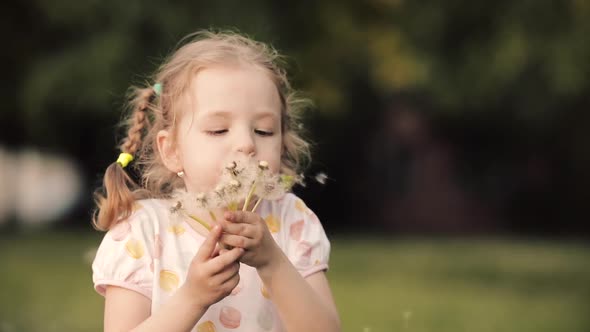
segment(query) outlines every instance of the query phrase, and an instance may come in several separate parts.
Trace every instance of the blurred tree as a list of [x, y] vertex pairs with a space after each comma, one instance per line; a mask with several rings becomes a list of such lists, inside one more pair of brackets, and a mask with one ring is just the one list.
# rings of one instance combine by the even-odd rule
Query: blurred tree
[[[355, 171], [368, 171], [367, 160], [359, 160], [357, 165], [342, 164], [341, 146], [359, 157], [388, 112], [388, 99], [401, 91], [413, 93], [428, 101], [425, 109], [439, 134], [456, 147], [459, 168], [466, 184], [515, 215], [522, 215], [515, 196], [527, 191], [510, 183], [531, 169], [520, 165], [543, 164], [549, 189], [544, 189], [541, 202], [551, 202], [571, 218], [587, 210], [581, 198], [587, 196], [590, 179], [585, 171], [590, 165], [585, 148], [590, 141], [589, 122], [585, 110], [589, 103], [586, 96], [590, 86], [590, 43], [585, 42], [590, 30], [590, 3], [584, 0], [552, 1], [428, 1], [415, 2], [398, 0], [342, 1], [175, 1], [166, 3], [154, 1], [35, 1], [11, 3], [0, 14], [5, 51], [7, 79], [0, 82], [4, 102], [0, 114], [0, 142], [16, 146], [35, 145], [77, 156], [94, 184], [115, 154], [113, 134], [127, 87], [133, 83], [143, 84], [181, 37], [202, 27], [235, 28], [260, 40], [270, 42], [295, 60], [291, 62], [296, 86], [310, 93], [320, 111], [309, 118], [322, 162], [315, 169], [328, 169], [336, 180], [325, 190], [329, 193], [320, 206], [328, 216], [353, 224], [361, 213], [328, 212], [343, 203], [358, 202], [359, 190], [366, 190]], [[535, 200], [525, 214], [534, 210]]]

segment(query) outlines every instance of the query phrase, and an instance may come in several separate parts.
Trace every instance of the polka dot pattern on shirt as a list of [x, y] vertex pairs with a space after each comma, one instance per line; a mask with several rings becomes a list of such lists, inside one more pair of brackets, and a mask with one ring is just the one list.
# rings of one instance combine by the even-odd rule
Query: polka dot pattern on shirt
[[133, 258], [136, 259], [143, 257], [144, 253], [144, 247], [142, 243], [140, 241], [133, 238], [130, 238], [126, 243], [125, 248], [128, 255]]
[[[93, 264], [93, 278], [96, 290], [103, 296], [107, 285], [114, 285], [137, 291], [150, 299], [152, 313], [157, 312], [175, 293], [184, 283], [193, 258], [206, 238], [190, 226], [190, 220], [186, 221], [169, 213], [173, 202], [157, 199], [147, 199], [136, 205], [137, 209], [128, 219], [120, 222], [105, 235]], [[305, 277], [328, 268], [330, 245], [319, 219], [298, 197], [292, 194], [288, 194], [278, 201], [262, 201], [256, 211], [266, 224], [273, 238], [296, 269]], [[253, 331], [276, 332], [285, 331], [270, 293], [254, 268], [240, 263], [240, 281], [227, 297], [210, 306], [192, 330], [194, 332]], [[219, 220], [222, 214], [211, 216]]]
[[265, 221], [270, 232], [273, 233], [277, 233], [280, 231], [281, 227], [280, 219], [274, 215], [272, 213], [265, 218]]
[[170, 292], [177, 289], [179, 285], [180, 280], [178, 275], [176, 272], [167, 270], [161, 270], [159, 276], [159, 285], [161, 289], [167, 292]]

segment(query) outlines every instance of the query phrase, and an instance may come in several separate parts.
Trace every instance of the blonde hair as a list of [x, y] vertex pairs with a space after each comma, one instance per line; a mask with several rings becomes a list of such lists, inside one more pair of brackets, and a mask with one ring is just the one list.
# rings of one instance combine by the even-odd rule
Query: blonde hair
[[268, 73], [275, 84], [281, 101], [281, 119], [283, 152], [281, 158], [281, 172], [291, 174], [299, 173], [310, 159], [310, 144], [301, 137], [300, 114], [310, 104], [308, 99], [300, 97], [292, 88], [287, 78], [282, 56], [272, 47], [234, 32], [226, 32], [201, 31], [185, 37], [182, 41], [188, 41], [174, 52], [155, 73], [154, 80], [164, 88], [159, 96], [152, 86], [132, 88], [128, 103], [129, 113], [123, 123], [128, 131], [120, 146], [120, 151], [134, 156], [135, 160], [132, 165], [138, 172], [141, 178], [141, 184], [136, 184], [119, 163], [115, 162], [109, 165], [105, 173], [102, 187], [95, 192], [96, 208], [93, 218], [94, 227], [100, 230], [108, 230], [120, 220], [127, 218], [131, 213], [135, 201], [144, 198], [165, 198], [173, 191], [185, 185], [180, 178], [164, 166], [157, 148], [156, 136], [159, 131], [165, 129], [174, 131], [176, 119], [180, 114], [179, 104], [182, 96], [189, 87], [191, 78], [200, 70], [214, 65], [235, 64], [247, 64], [256, 66]]

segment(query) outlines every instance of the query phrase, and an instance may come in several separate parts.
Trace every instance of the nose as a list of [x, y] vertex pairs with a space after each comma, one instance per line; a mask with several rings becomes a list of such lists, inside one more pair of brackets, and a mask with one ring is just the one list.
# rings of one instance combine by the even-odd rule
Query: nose
[[256, 153], [256, 147], [253, 135], [254, 134], [245, 132], [241, 135], [238, 135], [237, 140], [236, 147], [237, 145], [237, 151], [248, 156], [254, 156]]

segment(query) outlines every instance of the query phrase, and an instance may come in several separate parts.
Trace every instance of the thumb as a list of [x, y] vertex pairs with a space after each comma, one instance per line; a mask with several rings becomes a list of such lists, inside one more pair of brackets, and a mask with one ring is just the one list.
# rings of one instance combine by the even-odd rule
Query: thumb
[[217, 226], [213, 227], [205, 240], [200, 247], [198, 251], [195, 256], [196, 260], [203, 262], [207, 261], [211, 257], [212, 257], [215, 251], [216, 245], [221, 236], [222, 231], [220, 226], [216, 225]]

